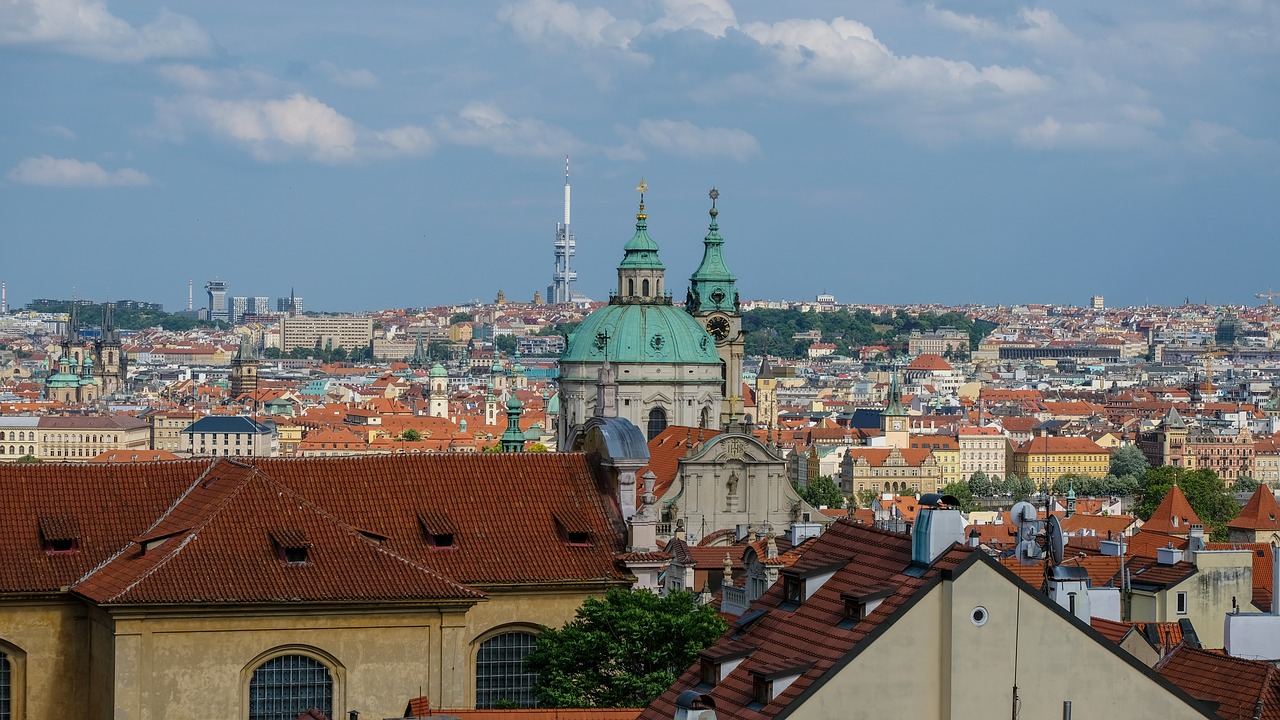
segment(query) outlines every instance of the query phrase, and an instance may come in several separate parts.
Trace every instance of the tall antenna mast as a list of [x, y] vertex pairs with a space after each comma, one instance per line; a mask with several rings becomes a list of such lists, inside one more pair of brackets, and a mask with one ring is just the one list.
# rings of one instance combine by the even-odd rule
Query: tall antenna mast
[[188, 284], [188, 300], [187, 311], [191, 311], [193, 308], [193, 280], [189, 277]]
[[576, 242], [570, 228], [571, 216], [570, 204], [571, 192], [569, 177], [569, 156], [566, 154], [564, 193], [563, 222], [558, 224], [555, 243], [555, 267], [552, 284], [548, 289], [548, 302], [555, 304], [568, 303], [572, 301], [572, 282], [576, 280], [577, 273], [571, 270], [571, 259], [576, 253]]

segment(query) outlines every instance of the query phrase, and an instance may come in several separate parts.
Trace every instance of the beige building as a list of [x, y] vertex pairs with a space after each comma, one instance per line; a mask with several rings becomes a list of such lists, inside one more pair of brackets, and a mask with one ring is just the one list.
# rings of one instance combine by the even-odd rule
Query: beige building
[[869, 491], [877, 493], [890, 492], [894, 493], [911, 492], [929, 493], [938, 491], [942, 477], [940, 467], [929, 449], [903, 448], [874, 448], [852, 447], [845, 453], [837, 481], [845, 495], [855, 495], [860, 492]]
[[135, 417], [126, 415], [69, 416], [47, 416], [39, 419], [38, 428], [39, 443], [38, 455], [42, 460], [56, 462], [87, 462], [101, 453], [110, 450], [150, 450], [150, 424]]
[[191, 456], [272, 457], [279, 455], [279, 442], [274, 426], [260, 423], [252, 418], [243, 416], [208, 416], [195, 421], [182, 430], [181, 452]]
[[38, 457], [42, 454], [37, 432], [39, 417], [29, 416], [0, 416], [0, 461], [14, 461], [25, 456], [34, 456]]
[[184, 451], [182, 431], [194, 422], [198, 416], [194, 411], [158, 411], [147, 414], [145, 419], [151, 426], [151, 449], [160, 450], [176, 453]]
[[351, 351], [364, 351], [371, 347], [373, 336], [373, 319], [369, 317], [342, 316], [338, 317], [289, 315], [281, 317], [281, 351], [287, 354], [296, 348], [319, 349], [343, 347]]
[[957, 433], [959, 452], [960, 473], [966, 480], [975, 473], [980, 471], [989, 476], [1004, 478], [1007, 473], [1006, 463], [1009, 453], [1009, 442], [999, 429], [987, 427], [960, 427]]
[[[427, 695], [435, 709], [530, 704], [533, 678], [520, 664], [542, 626], [562, 626], [586, 598], [635, 580], [616, 565], [618, 516], [583, 454], [507, 453], [305, 460], [215, 460], [82, 466], [73, 473], [61, 464], [0, 465], [0, 555], [0, 661], [12, 720], [55, 718], [293, 718], [313, 705], [332, 718], [401, 716], [409, 699]], [[555, 493], [530, 493], [530, 488], [550, 485]]]

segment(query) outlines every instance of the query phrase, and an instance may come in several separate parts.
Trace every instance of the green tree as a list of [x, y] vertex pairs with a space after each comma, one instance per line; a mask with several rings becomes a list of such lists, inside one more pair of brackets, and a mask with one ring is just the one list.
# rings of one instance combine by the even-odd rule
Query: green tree
[[1140, 519], [1148, 520], [1170, 489], [1176, 484], [1205, 526], [1211, 541], [1227, 541], [1227, 523], [1236, 517], [1241, 509], [1229, 492], [1221, 478], [1212, 470], [1205, 468], [1190, 470], [1186, 468], [1165, 466], [1150, 469], [1145, 473], [1134, 510]]
[[534, 690], [541, 704], [550, 707], [645, 707], [668, 688], [693, 661], [698, 652], [714, 642], [728, 626], [712, 606], [699, 604], [693, 592], [681, 591], [662, 597], [646, 590], [609, 589], [604, 598], [587, 598], [572, 620], [560, 629], [544, 628], [525, 662], [526, 668], [540, 674]]
[[953, 482], [943, 487], [939, 492], [944, 495], [951, 495], [960, 501], [960, 509], [966, 513], [971, 512], [977, 508], [973, 495], [966, 482]]
[[14, 462], [21, 463], [42, 463], [43, 460], [31, 454], [21, 456]]
[[510, 356], [515, 352], [517, 344], [517, 338], [513, 335], [502, 335], [494, 337], [494, 344], [495, 348], [505, 355]]
[[1260, 482], [1251, 476], [1246, 474], [1239, 477], [1232, 486], [1232, 492], [1237, 493], [1247, 493], [1252, 494], [1260, 486]]
[[1128, 476], [1140, 480], [1150, 468], [1147, 459], [1140, 449], [1132, 445], [1128, 445], [1117, 448], [1112, 453], [1109, 472], [1118, 478]]
[[843, 508], [845, 504], [844, 497], [840, 489], [831, 476], [819, 476], [805, 488], [801, 488], [793, 483], [793, 487], [800, 496], [804, 500], [814, 507]]
[[996, 485], [988, 475], [980, 470], [973, 473], [967, 482], [967, 486], [972, 496], [977, 497], [989, 496], [995, 494], [996, 490]]
[[471, 314], [464, 312], [457, 312], [450, 316], [449, 323], [451, 325], [459, 323], [472, 322], [474, 319]]
[[540, 453], [551, 452], [548, 446], [539, 442], [529, 443], [524, 452], [535, 453]]
[[1034, 481], [1029, 478], [1021, 478], [1013, 473], [1009, 473], [1003, 483], [1002, 490], [1016, 500], [1022, 500], [1034, 494], [1037, 489]]
[[268, 347], [264, 349], [262, 354], [265, 359], [278, 359], [282, 357], [282, 353], [279, 347]]
[[422, 440], [422, 435], [420, 431], [412, 428], [408, 428], [403, 431], [397, 436], [399, 440], [411, 442], [417, 442]]
[[876, 501], [880, 494], [874, 490], [866, 489], [856, 491], [854, 495], [857, 507], [863, 509], [871, 508], [872, 504]]

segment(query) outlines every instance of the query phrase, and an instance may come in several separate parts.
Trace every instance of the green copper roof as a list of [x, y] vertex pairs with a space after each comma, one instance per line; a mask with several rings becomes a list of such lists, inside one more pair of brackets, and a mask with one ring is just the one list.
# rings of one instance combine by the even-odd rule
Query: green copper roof
[[888, 405], [881, 415], [888, 416], [906, 416], [909, 414], [902, 404], [902, 396], [901, 389], [898, 382], [898, 376], [895, 368], [893, 375], [889, 392]]
[[429, 371], [429, 377], [447, 377], [447, 370], [439, 363], [435, 363]]
[[714, 198], [718, 196], [718, 191], [712, 189], [713, 205], [710, 211], [711, 220], [708, 233], [704, 239], [704, 253], [701, 263], [691, 277], [690, 288], [686, 303], [686, 309], [690, 312], [704, 312], [734, 309], [737, 304], [736, 278], [726, 267], [723, 256], [723, 239], [718, 231], [717, 210], [714, 205]]
[[642, 195], [639, 211], [636, 216], [637, 220], [633, 236], [624, 246], [624, 257], [618, 268], [653, 269], [665, 269], [658, 257], [659, 245], [647, 234], [647, 217]]
[[701, 325], [682, 309], [667, 304], [615, 304], [597, 309], [585, 318], [571, 336], [560, 362], [601, 362], [607, 358], [610, 362], [631, 363], [663, 363], [720, 364], [720, 359], [712, 339]]

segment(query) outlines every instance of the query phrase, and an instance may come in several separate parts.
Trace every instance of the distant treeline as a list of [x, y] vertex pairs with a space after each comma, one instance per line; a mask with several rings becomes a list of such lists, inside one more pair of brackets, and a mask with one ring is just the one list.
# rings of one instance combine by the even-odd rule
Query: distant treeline
[[[176, 331], [183, 331], [198, 327], [227, 327], [227, 323], [202, 321], [161, 310], [124, 307], [118, 305], [114, 308], [113, 317], [116, 328], [123, 330], [134, 330], [159, 326], [165, 330]], [[104, 304], [76, 305], [78, 323], [83, 327], [92, 327], [101, 326]], [[70, 300], [65, 302], [42, 302], [37, 311], [51, 313], [70, 313], [72, 304]]]
[[915, 330], [928, 333], [942, 327], [953, 327], [969, 336], [971, 349], [975, 349], [980, 341], [996, 327], [993, 323], [973, 319], [959, 312], [936, 314], [928, 311], [913, 315], [901, 309], [875, 314], [865, 309], [830, 312], [804, 312], [794, 309], [754, 309], [743, 314], [743, 326], [747, 334], [745, 351], [749, 355], [761, 355], [767, 345], [769, 354], [785, 358], [805, 358], [811, 340], [793, 340], [794, 334], [817, 330], [821, 332], [822, 342], [835, 344], [837, 354], [850, 355], [853, 348], [880, 343], [886, 344], [893, 350], [905, 350], [908, 335]]

